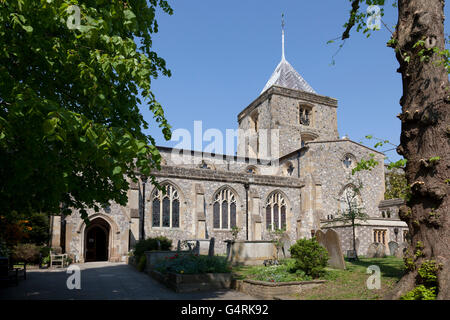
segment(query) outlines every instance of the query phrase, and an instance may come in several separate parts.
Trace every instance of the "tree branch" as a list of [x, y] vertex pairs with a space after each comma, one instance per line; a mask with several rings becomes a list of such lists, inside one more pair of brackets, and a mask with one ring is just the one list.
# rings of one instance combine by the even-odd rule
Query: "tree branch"
[[341, 39], [344, 40], [348, 38], [351, 30], [355, 24], [356, 20], [356, 15], [359, 9], [361, 0], [354, 0], [352, 3], [352, 9], [350, 12], [350, 16], [349, 21], [347, 24], [346, 30], [344, 32]]

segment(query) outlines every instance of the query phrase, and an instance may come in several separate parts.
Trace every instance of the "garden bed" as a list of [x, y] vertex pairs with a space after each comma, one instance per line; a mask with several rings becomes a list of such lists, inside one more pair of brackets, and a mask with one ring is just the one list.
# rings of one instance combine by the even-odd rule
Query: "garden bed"
[[221, 289], [228, 289], [231, 287], [232, 277], [232, 273], [217, 273], [195, 274], [188, 274], [168, 273], [164, 274], [155, 270], [150, 270], [149, 273], [153, 278], [178, 293], [201, 291]]
[[207, 256], [195, 254], [179, 254], [174, 251], [174, 255], [161, 257], [146, 270], [148, 274], [158, 281], [177, 292], [189, 292], [230, 288], [232, 279], [231, 269], [225, 257], [215, 256]]
[[289, 296], [300, 293], [304, 290], [313, 288], [321, 285], [327, 281], [325, 280], [313, 280], [309, 281], [287, 282], [271, 282], [254, 280], [248, 279], [243, 280], [238, 280], [234, 281], [232, 288], [239, 291], [255, 297], [261, 299], [269, 300], [271, 299], [275, 299], [279, 296]]
[[278, 297], [289, 296], [300, 293], [304, 290], [316, 287], [326, 282], [324, 278], [315, 279], [307, 275], [302, 271], [293, 269], [295, 262], [293, 259], [286, 259], [281, 261], [279, 265], [265, 266], [238, 266], [233, 269], [234, 276], [236, 280], [233, 283], [232, 287], [237, 290], [261, 299], [274, 299]]

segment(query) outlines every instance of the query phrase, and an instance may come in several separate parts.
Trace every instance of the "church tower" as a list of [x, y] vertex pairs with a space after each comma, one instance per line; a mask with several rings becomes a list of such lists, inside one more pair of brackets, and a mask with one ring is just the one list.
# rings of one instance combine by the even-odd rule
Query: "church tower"
[[329, 97], [319, 95], [293, 67], [285, 58], [284, 37], [284, 14], [282, 24], [282, 51], [281, 60], [257, 99], [256, 99], [238, 115], [239, 131], [238, 154], [253, 158], [268, 159], [277, 159], [301, 148], [305, 142], [316, 140], [316, 141], [335, 140], [339, 138], [337, 127], [337, 100]]

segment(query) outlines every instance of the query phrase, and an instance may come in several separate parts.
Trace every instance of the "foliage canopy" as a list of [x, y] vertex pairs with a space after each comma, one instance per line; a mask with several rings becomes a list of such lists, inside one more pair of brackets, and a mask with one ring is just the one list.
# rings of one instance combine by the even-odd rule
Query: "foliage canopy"
[[[155, 184], [151, 169], [159, 168], [160, 156], [153, 138], [142, 132], [150, 126], [138, 109], [139, 103], [146, 106], [154, 113], [154, 119], [168, 140], [172, 134], [162, 108], [151, 91], [151, 80], [162, 74], [170, 77], [165, 61], [152, 50], [152, 34], [159, 30], [155, 17], [158, 8], [170, 15], [174, 12], [165, 0], [95, 0], [86, 1], [52, 0], [0, 0], [0, 35], [2, 42], [0, 58], [0, 212], [6, 216], [21, 213], [41, 212], [70, 214], [70, 208], [79, 209], [83, 218], [87, 218], [86, 208], [93, 208], [97, 211], [111, 201], [124, 205], [127, 200], [128, 183], [125, 174], [135, 180], [138, 172], [149, 176]], [[80, 9], [80, 25], [69, 29], [73, 16], [73, 4]]]

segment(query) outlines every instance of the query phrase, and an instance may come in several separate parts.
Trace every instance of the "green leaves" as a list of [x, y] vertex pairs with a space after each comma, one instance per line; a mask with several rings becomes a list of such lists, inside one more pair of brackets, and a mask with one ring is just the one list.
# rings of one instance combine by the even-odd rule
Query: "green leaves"
[[[149, 175], [159, 166], [160, 156], [153, 138], [144, 134], [142, 130], [150, 125], [139, 111], [140, 97], [154, 114], [154, 120], [166, 138], [170, 139], [170, 128], [162, 107], [151, 92], [151, 80], [161, 74], [171, 76], [165, 62], [152, 49], [152, 36], [158, 27], [155, 18], [158, 9], [172, 15], [172, 10], [166, 1], [151, 0], [79, 2], [64, 0], [47, 1], [17, 0], [0, 5], [0, 35], [2, 39], [0, 54], [0, 97], [8, 102], [7, 110], [2, 103], [0, 110], [0, 178], [3, 183], [0, 195], [0, 211], [61, 213], [61, 203], [65, 204], [65, 215], [69, 209], [96, 208], [96, 204], [112, 201], [126, 205], [128, 184], [125, 175], [133, 179], [139, 171]], [[80, 28], [69, 29], [66, 22], [69, 17], [67, 9], [70, 5], [78, 5], [81, 15]], [[87, 211], [80, 211], [83, 217], [87, 218]]]
[[369, 154], [369, 159], [366, 159], [368, 160], [362, 158], [356, 165], [355, 168], [352, 169], [352, 175], [353, 175], [357, 172], [365, 170], [369, 170], [370, 171], [374, 168], [379, 164], [379, 162], [375, 160], [375, 155], [373, 154]]
[[54, 133], [59, 121], [58, 118], [52, 118], [44, 121], [43, 126], [43, 130], [45, 135], [48, 136], [52, 135]]

